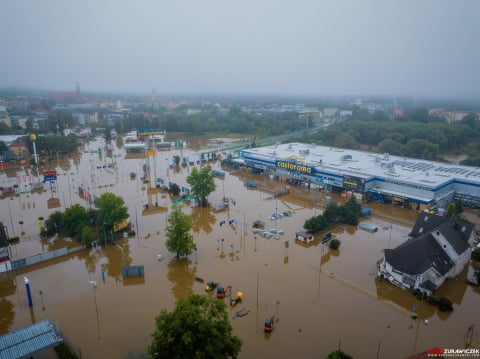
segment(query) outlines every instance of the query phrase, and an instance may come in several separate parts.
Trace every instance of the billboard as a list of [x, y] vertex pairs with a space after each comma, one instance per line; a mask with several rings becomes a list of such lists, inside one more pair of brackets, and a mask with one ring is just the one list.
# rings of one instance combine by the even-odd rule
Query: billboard
[[128, 216], [128, 218], [120, 222], [116, 223], [113, 224], [113, 231], [116, 232], [123, 229], [128, 227], [130, 223], [130, 219]]
[[165, 133], [165, 131], [156, 129], [139, 129], [141, 130], [137, 130], [137, 136], [139, 137], [143, 136], [160, 135], [164, 135]]

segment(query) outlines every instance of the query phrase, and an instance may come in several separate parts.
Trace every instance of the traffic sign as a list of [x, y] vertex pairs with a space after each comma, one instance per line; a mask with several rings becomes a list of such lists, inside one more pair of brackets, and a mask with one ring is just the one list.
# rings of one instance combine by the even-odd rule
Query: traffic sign
[[57, 176], [44, 176], [44, 182], [51, 181], [55, 181], [57, 180]]

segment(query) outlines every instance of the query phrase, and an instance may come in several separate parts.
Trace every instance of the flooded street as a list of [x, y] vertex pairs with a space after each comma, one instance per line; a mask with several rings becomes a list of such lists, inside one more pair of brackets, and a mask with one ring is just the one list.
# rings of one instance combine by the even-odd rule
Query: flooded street
[[[76, 160], [65, 157], [57, 161], [58, 187], [54, 192], [49, 187], [42, 193], [26, 193], [0, 199], [1, 219], [11, 236], [20, 235], [20, 243], [11, 247], [14, 260], [65, 246], [79, 246], [68, 238], [41, 240], [37, 222], [39, 217], [47, 218], [52, 213], [76, 203], [88, 206], [88, 202], [77, 193], [80, 185], [96, 197], [108, 191], [124, 198], [137, 235], [117, 240], [115, 245], [102, 246], [105, 240], [109, 241], [110, 232], [99, 238], [102, 248], [82, 251], [0, 276], [0, 334], [46, 319], [56, 323], [68, 343], [84, 358], [145, 358], [155, 320], [161, 309], [173, 310], [176, 300], [194, 293], [205, 293], [204, 286], [198, 279], [215, 281], [243, 293], [243, 302], [229, 310], [234, 331], [243, 341], [240, 358], [322, 358], [339, 347], [355, 358], [404, 358], [432, 347], [463, 348], [467, 328], [475, 323], [477, 341], [480, 328], [480, 288], [465, 284], [466, 269], [457, 280], [448, 280], [436, 296], [447, 296], [454, 304], [454, 312], [446, 313], [406, 292], [376, 278], [376, 263], [385, 248], [393, 248], [405, 241], [416, 218], [414, 211], [388, 205], [367, 203], [375, 215], [361, 220], [377, 225], [379, 231], [373, 234], [351, 226], [339, 226], [331, 230], [341, 242], [339, 251], [331, 251], [317, 242], [308, 246], [294, 242], [294, 234], [301, 229], [306, 219], [319, 214], [325, 206], [327, 196], [342, 202], [342, 197], [328, 193], [294, 187], [290, 194], [276, 198], [270, 192], [244, 186], [245, 178], [273, 188], [277, 183], [269, 179], [252, 177], [242, 172], [228, 170], [224, 179], [216, 178], [217, 190], [208, 197], [211, 204], [218, 203], [225, 197], [231, 198], [229, 209], [198, 208], [184, 200], [182, 209], [191, 216], [194, 239], [198, 250], [187, 258], [177, 259], [165, 249], [165, 227], [172, 200], [163, 191], [149, 190], [142, 180], [144, 160], [136, 158], [126, 159], [123, 148], [115, 148], [110, 157], [98, 153], [98, 147], [103, 147], [100, 139], [85, 146], [84, 151]], [[187, 187], [186, 179], [191, 167], [168, 168], [174, 155], [196, 157], [193, 151], [159, 151], [150, 165], [150, 183], [157, 178]], [[251, 230], [255, 220], [265, 221], [265, 229], [282, 229], [285, 234], [267, 239]], [[122, 260], [128, 265], [144, 265], [145, 277], [123, 278], [121, 272]], [[263, 322], [272, 315], [276, 316], [275, 329], [271, 334], [263, 334]], [[33, 298], [33, 307], [29, 308], [23, 277], [28, 276]], [[271, 214], [294, 210], [293, 216], [270, 220]], [[5, 183], [24, 179], [23, 171], [10, 177], [2, 176]], [[48, 209], [48, 202], [53, 196], [62, 206]], [[250, 311], [245, 317], [234, 317], [241, 307]], [[218, 161], [209, 163], [213, 169], [222, 170]], [[27, 187], [28, 178], [19, 185]], [[418, 315], [420, 320], [411, 319], [412, 314]]]

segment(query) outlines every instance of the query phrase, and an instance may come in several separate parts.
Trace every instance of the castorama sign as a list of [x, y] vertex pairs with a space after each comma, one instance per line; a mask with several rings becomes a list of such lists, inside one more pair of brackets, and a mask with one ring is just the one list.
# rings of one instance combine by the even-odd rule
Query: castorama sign
[[313, 174], [314, 170], [314, 168], [305, 164], [301, 163], [296, 163], [289, 161], [280, 160], [276, 160], [274, 165], [278, 168], [283, 169], [289, 171], [299, 172], [305, 174]]

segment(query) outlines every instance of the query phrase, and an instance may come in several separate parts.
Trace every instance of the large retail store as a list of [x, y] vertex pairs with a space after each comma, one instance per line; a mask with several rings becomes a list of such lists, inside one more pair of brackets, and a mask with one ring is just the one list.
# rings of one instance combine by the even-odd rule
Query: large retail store
[[332, 192], [350, 192], [366, 201], [373, 200], [392, 203], [421, 210], [434, 206], [443, 207], [453, 200], [460, 199], [465, 206], [480, 208], [480, 168], [443, 163], [389, 155], [388, 153], [381, 154], [300, 143], [290, 143], [264, 147], [247, 149], [239, 151], [239, 158], [235, 159], [237, 165], [249, 168], [255, 173], [272, 176], [286, 183], [291, 183], [313, 188], [317, 188]]

